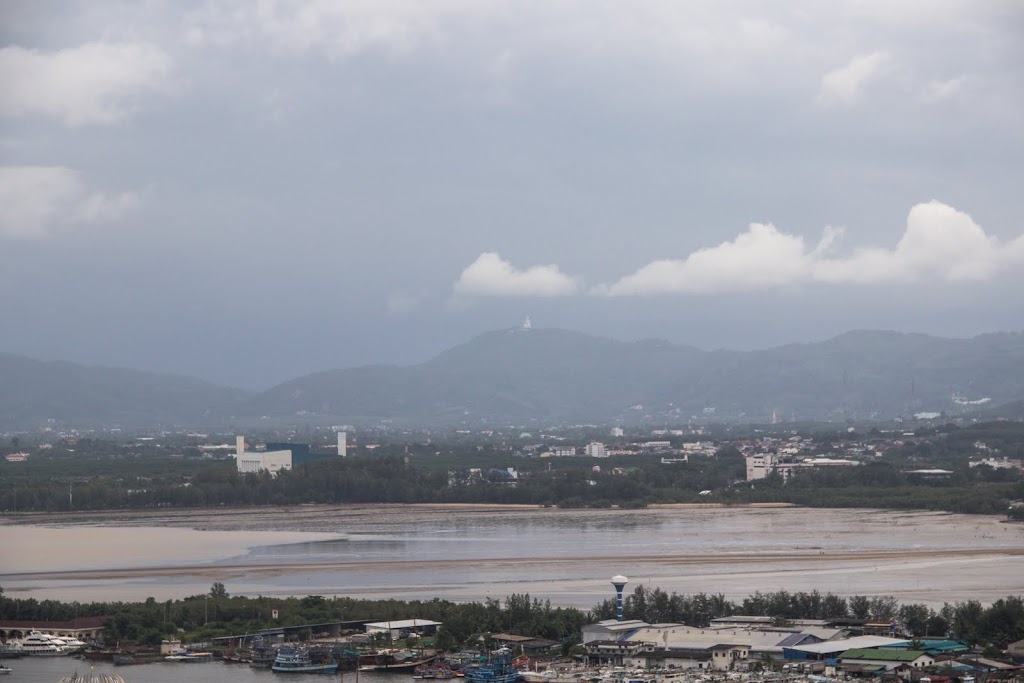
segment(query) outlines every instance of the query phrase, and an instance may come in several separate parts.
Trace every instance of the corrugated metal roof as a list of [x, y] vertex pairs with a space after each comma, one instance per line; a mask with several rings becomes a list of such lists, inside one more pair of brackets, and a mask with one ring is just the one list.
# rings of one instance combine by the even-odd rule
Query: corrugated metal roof
[[896, 639], [877, 636], [858, 636], [852, 638], [828, 641], [806, 645], [795, 646], [788, 649], [814, 654], [838, 653], [849, 649], [883, 647], [881, 646], [909, 645], [909, 641], [905, 639]]
[[895, 662], [911, 662], [923, 656], [927, 656], [925, 652], [918, 650], [890, 650], [871, 648], [858, 648], [845, 651], [840, 655], [840, 659], [844, 660], [861, 660]]

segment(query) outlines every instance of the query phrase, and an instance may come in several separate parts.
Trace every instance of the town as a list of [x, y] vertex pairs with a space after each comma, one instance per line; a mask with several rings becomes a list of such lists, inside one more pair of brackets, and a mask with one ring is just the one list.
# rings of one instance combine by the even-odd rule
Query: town
[[[62, 430], [54, 428], [0, 435], [0, 509], [12, 511], [261, 503], [259, 496], [290, 483], [277, 502], [459, 502], [516, 503], [573, 507], [640, 507], [669, 503], [718, 504], [787, 503], [815, 506], [920, 508], [1024, 517], [1024, 423], [1009, 421], [952, 423], [932, 419], [883, 429], [877, 425], [791, 425], [634, 428], [571, 425], [528, 431], [521, 427], [412, 429], [389, 425], [320, 427], [225, 435], [179, 430], [126, 435], [117, 430]], [[398, 478], [410, 484], [398, 500], [389, 480]], [[345, 484], [357, 475], [369, 484], [354, 490]], [[237, 497], [259, 482], [259, 493]], [[213, 485], [232, 481], [231, 490]], [[870, 487], [870, 497], [857, 493]]]
[[[589, 612], [557, 608], [526, 595], [511, 595], [503, 602], [460, 605], [435, 600], [429, 603], [386, 603], [391, 614], [429, 612], [428, 616], [360, 618], [356, 615], [382, 609], [385, 603], [310, 596], [300, 599], [274, 600], [231, 597], [223, 584], [215, 584], [208, 595], [175, 602], [122, 605], [116, 614], [69, 618], [63, 621], [0, 618], [0, 656], [11, 658], [66, 655], [118, 665], [220, 661], [280, 672], [358, 670], [371, 678], [381, 672], [427, 678], [538, 683], [651, 683], [732, 680], [824, 682], [851, 679], [927, 682], [1019, 681], [1024, 664], [1024, 602], [1013, 596], [984, 609], [977, 603], [956, 604], [937, 612], [883, 598], [843, 598], [830, 594], [757, 594], [736, 605], [717, 596], [680, 596], [642, 587], [627, 593], [628, 577], [612, 577], [613, 595]], [[687, 620], [650, 623], [638, 616], [669, 616], [673, 606], [686, 609], [703, 604], [704, 614]], [[0, 595], [0, 616], [41, 607]], [[106, 605], [83, 605], [87, 611], [106, 609]], [[243, 617], [247, 610], [255, 610], [262, 618]]]

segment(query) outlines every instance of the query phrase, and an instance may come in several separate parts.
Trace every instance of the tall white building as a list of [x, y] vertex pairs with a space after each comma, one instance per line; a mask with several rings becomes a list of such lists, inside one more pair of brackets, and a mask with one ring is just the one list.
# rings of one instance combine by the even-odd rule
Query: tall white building
[[608, 457], [605, 445], [602, 443], [594, 441], [588, 444], [585, 448], [585, 456], [590, 457], [601, 458]]
[[347, 431], [339, 431], [337, 434], [337, 452], [339, 456], [343, 457], [347, 456]]
[[624, 430], [620, 427], [612, 427], [610, 434], [613, 437], [624, 437]]

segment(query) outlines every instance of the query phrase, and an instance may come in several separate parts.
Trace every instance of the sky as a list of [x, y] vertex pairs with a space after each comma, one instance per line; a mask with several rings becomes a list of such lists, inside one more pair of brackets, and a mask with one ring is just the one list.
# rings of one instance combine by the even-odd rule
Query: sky
[[0, 350], [51, 359], [188, 374], [230, 385], [259, 389], [313, 371], [375, 363], [416, 363], [485, 331], [532, 323], [628, 340], [656, 337], [703, 348], [748, 349], [819, 340], [853, 329], [889, 329], [957, 337], [1024, 328], [1024, 8], [1018, 0], [794, 0], [790, 2], [546, 0], [222, 0], [125, 2], [5, 0], [0, 15]]

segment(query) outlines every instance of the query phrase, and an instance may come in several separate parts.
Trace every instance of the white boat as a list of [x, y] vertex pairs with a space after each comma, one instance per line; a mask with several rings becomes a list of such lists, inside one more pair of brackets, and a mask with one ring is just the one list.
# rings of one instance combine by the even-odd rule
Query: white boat
[[212, 661], [212, 652], [207, 652], [177, 651], [169, 655], [164, 657], [164, 660], [170, 662], [203, 662]]
[[62, 640], [66, 649], [67, 649], [71, 652], [76, 652], [87, 647], [87, 643], [76, 638], [72, 637], [63, 637], [59, 639]]
[[11, 674], [13, 670], [10, 668], [1, 663], [0, 664], [0, 675], [2, 675]]
[[70, 650], [65, 646], [64, 641], [51, 635], [32, 631], [28, 636], [20, 640], [16, 640], [9, 644], [12, 650], [26, 656], [61, 656], [70, 654]]

